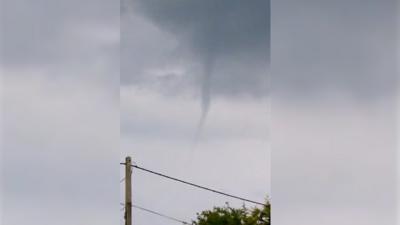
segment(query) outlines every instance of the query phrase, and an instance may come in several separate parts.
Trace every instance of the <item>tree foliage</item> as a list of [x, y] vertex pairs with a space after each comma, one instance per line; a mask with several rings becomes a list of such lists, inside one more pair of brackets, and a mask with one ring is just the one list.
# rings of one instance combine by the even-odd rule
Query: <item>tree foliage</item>
[[228, 203], [223, 207], [215, 207], [211, 210], [207, 210], [197, 214], [197, 220], [192, 222], [195, 225], [270, 225], [270, 221], [271, 217], [270, 214], [270, 210], [271, 206], [269, 201], [267, 201], [264, 207], [260, 208], [255, 207], [253, 208], [248, 208], [243, 205], [242, 208], [236, 208], [230, 207]]

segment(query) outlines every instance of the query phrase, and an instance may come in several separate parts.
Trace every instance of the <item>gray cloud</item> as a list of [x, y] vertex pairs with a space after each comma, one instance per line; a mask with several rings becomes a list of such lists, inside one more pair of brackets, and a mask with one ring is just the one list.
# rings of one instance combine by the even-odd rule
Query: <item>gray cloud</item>
[[[173, 40], [174, 44], [168, 43], [173, 50], [169, 52], [179, 51], [179, 55], [172, 53], [168, 57], [174, 58], [166, 60], [171, 62], [186, 61], [186, 65], [197, 64], [187, 75], [192, 78], [192, 83], [196, 84], [199, 89], [209, 89], [206, 84], [210, 83], [211, 89], [210, 94], [230, 94], [239, 93], [255, 94], [265, 93], [265, 85], [259, 84], [265, 82], [269, 57], [270, 24], [269, 1], [255, 1], [243, 3], [242, 1], [181, 1], [131, 1], [126, 4], [127, 12], [135, 14], [137, 22], [139, 15], [158, 29], [158, 34], [163, 36], [159, 38], [148, 35], [149, 40], [143, 40], [142, 46], [149, 42], [158, 46], [160, 42], [168, 44], [167, 40]], [[142, 36], [142, 27], [136, 22], [130, 26], [127, 21], [123, 28], [123, 36], [132, 32], [136, 35]], [[123, 82], [135, 84], [135, 77], [144, 76], [143, 71], [133, 74], [129, 71], [121, 74]], [[122, 51], [141, 52], [139, 45], [134, 49], [127, 49]], [[133, 58], [128, 57], [128, 64], [141, 56], [137, 55]], [[169, 50], [165, 50], [160, 53], [165, 54]], [[132, 40], [122, 38], [128, 42]]]
[[296, 223], [301, 224], [335, 224], [339, 223], [360, 225], [379, 224], [390, 225], [395, 224], [397, 203], [396, 172], [396, 150], [396, 109], [393, 99], [388, 99], [384, 102], [373, 104], [362, 104], [358, 102], [345, 100], [335, 101], [326, 98], [323, 103], [316, 104], [312, 101], [307, 104], [296, 104], [280, 101], [275, 101], [273, 111], [275, 115], [271, 123], [273, 149], [272, 154], [272, 167], [273, 171], [272, 184], [274, 215], [274, 223], [285, 225]]
[[[73, 221], [78, 224], [83, 224], [87, 222], [102, 224], [118, 219], [118, 187], [119, 171], [114, 162], [118, 162], [118, 150], [111, 150], [118, 144], [119, 114], [110, 92], [98, 87], [94, 81], [92, 85], [72, 79], [65, 74], [61, 80], [54, 81], [46, 76], [41, 76], [32, 69], [24, 72], [19, 71], [17, 76], [9, 76], [3, 81], [5, 85], [3, 103], [4, 107], [3, 116], [5, 120], [3, 128], [4, 141], [2, 147], [3, 160], [2, 165], [4, 166], [2, 184], [4, 196], [3, 220], [5, 224], [17, 224], [24, 220], [28, 220], [32, 224], [46, 224], [50, 223], [69, 224]], [[96, 202], [96, 206], [89, 206], [86, 202]], [[20, 215], [20, 211], [27, 211], [23, 219]], [[93, 215], [103, 211], [100, 217]], [[27, 204], [17, 204], [24, 200]], [[57, 71], [51, 70], [49, 74]], [[98, 221], [101, 217], [104, 221]]]
[[[33, 2], [25, 0], [11, 1], [2, 1], [2, 10], [1, 21], [2, 25], [1, 56], [1, 62], [4, 67], [18, 67], [22, 65], [32, 67], [43, 66], [56, 68], [62, 66], [70, 70], [84, 67], [90, 64], [97, 63], [102, 65], [104, 70], [108, 70], [107, 75], [88, 73], [83, 74], [86, 78], [100, 80], [104, 83], [113, 82], [116, 86], [119, 82], [119, 76], [116, 72], [119, 66], [119, 26], [119, 5], [108, 0], [96, 1], [89, 0], [81, 1], [55, 1], [43, 0]], [[56, 79], [59, 73], [55, 73], [51, 76]]]
[[338, 93], [344, 96], [364, 101], [369, 101], [373, 99], [381, 99], [393, 94], [396, 88], [396, 47], [397, 14], [396, 1], [392, 0], [379, 1], [360, 1], [356, 0], [346, 1], [321, 1], [308, 0], [303, 2], [287, 0], [274, 3], [272, 38], [273, 74], [271, 84], [273, 91], [278, 93], [275, 97], [279, 96], [297, 100], [306, 98], [323, 99], [326, 94]]
[[378, 1], [361, 1], [355, 0], [323, 1], [308, 0], [304, 1], [284, 0], [275, 2], [272, 17], [272, 96], [271, 140], [272, 144], [272, 183], [274, 214], [273, 224], [347, 224], [352, 225], [381, 224], [390, 225], [396, 223], [397, 192], [396, 188], [397, 147], [396, 122], [397, 89], [396, 34], [397, 10], [395, 1], [390, 0]]
[[269, 1], [259, 0], [245, 3], [237, 0], [231, 1], [183, 1], [179, 0], [171, 1], [149, 0], [151, 1], [132, 1], [133, 7], [137, 9], [161, 28], [173, 33], [195, 50], [197, 54], [207, 57], [235, 54], [243, 54], [243, 52], [257, 51], [268, 56], [270, 23], [269, 18]]
[[[272, 35], [274, 69], [270, 86], [277, 92], [290, 98], [317, 98], [322, 95], [336, 92], [358, 99], [382, 98], [393, 93], [397, 74], [393, 73], [396, 57], [396, 50], [393, 46], [396, 39], [396, 1], [388, 0], [383, 2], [369, 1], [361, 3], [357, 0], [318, 3], [310, 0], [304, 2], [288, 1], [275, 3], [274, 28]], [[167, 54], [165, 49], [160, 51], [169, 63], [173, 64], [183, 60], [189, 64], [195, 62], [206, 64], [206, 59], [215, 60], [210, 93], [214, 95], [223, 94], [228, 97], [236, 94], [250, 93], [257, 96], [267, 94], [265, 81], [268, 67], [263, 62], [269, 55], [269, 28], [269, 15], [266, 10], [259, 10], [268, 8], [267, 1], [253, 1], [252, 4], [236, 2], [182, 1], [130, 1], [130, 12], [147, 20], [160, 30], [161, 38], [149, 37], [148, 43], [154, 43], [158, 46], [164, 43], [163, 38], [167, 36], [175, 42], [169, 46], [180, 54]], [[195, 77], [191, 81], [198, 89], [204, 75], [202, 67], [197, 67], [187, 74]], [[139, 70], [136, 74], [123, 73], [122, 80], [128, 82], [135, 83], [133, 77], [146, 76]], [[141, 30], [126, 26], [122, 32], [140, 34]], [[142, 51], [138, 47], [131, 52]], [[189, 87], [187, 80], [182, 86]], [[194, 55], [190, 59], [188, 51]], [[163, 32], [169, 33], [163, 37]], [[134, 61], [137, 57], [128, 59]]]
[[[222, 94], [228, 96], [239, 94], [249, 94], [255, 96], [263, 96], [266, 92], [266, 75], [269, 61], [270, 27], [270, 2], [262, 0], [249, 2], [235, 1], [167, 1], [153, 0], [149, 1], [129, 1], [124, 6], [145, 17], [161, 30], [170, 33], [177, 41], [179, 46], [188, 50], [193, 62], [199, 65], [191, 75], [191, 80], [200, 93], [202, 115], [197, 129], [201, 131], [212, 101], [213, 96]], [[132, 73], [124, 73], [122, 81], [131, 80]], [[126, 27], [126, 29], [133, 29], [137, 32], [142, 32], [134, 27]], [[258, 65], [252, 68], [248, 65], [254, 66], [254, 60]], [[187, 82], [184, 86], [190, 87]]]
[[[1, 185], [3, 209], [1, 219], [4, 224], [19, 224], [27, 222], [34, 225], [39, 224], [111, 224], [119, 219], [119, 187], [118, 152], [114, 147], [118, 145], [119, 117], [117, 95], [119, 98], [119, 4], [114, 1], [49, 1], [45, 0], [33, 1], [18, 0], [14, 1], [2, 1], [1, 24], [2, 22], [1, 42], [2, 102], [2, 124], [4, 140], [1, 147], [2, 180]], [[21, 211], [25, 212], [22, 218]]]

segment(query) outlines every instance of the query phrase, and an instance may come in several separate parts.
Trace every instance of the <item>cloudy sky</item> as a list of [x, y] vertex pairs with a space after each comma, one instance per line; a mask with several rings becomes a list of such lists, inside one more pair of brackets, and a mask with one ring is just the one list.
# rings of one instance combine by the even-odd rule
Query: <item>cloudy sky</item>
[[[123, 197], [120, 181], [124, 174], [118, 163], [130, 154], [137, 165], [258, 201], [270, 194], [273, 204], [273, 223], [279, 225], [306, 224], [391, 225], [396, 223], [396, 206], [397, 88], [397, 0], [273, 1], [259, 0], [250, 1], [228, 0], [212, 1], [112, 0], [52, 1], [3, 0], [1, 19], [2, 122], [1, 165], [2, 170], [0, 223], [5, 225], [29, 223], [33, 225], [52, 224], [112, 224], [119, 220], [123, 224], [119, 203]], [[135, 204], [186, 220], [194, 218], [196, 212], [229, 202], [234, 206], [240, 206], [242, 202], [187, 187], [134, 170], [133, 195]], [[138, 224], [164, 225], [176, 224], [134, 209], [134, 221]]]

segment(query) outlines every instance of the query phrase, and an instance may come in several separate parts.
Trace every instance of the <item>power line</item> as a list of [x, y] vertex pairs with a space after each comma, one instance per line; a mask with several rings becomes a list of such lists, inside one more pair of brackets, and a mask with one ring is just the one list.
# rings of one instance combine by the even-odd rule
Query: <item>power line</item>
[[[172, 180], [188, 185], [201, 189], [216, 193], [222, 195], [240, 200], [251, 203], [264, 206], [268, 206], [266, 204], [252, 200], [245, 198], [222, 192], [214, 189], [199, 185], [189, 182], [176, 178], [157, 172], [135, 165], [131, 165], [132, 167], [149, 173], [166, 178]], [[123, 164], [125, 163], [120, 163]]]
[[166, 219], [168, 219], [172, 221], [178, 222], [182, 224], [189, 225], [190, 223], [184, 221], [179, 219], [175, 218], [174, 217], [163, 214], [160, 213], [149, 209], [147, 209], [143, 207], [133, 204], [132, 207], [146, 212], [150, 213], [154, 215], [156, 215], [160, 217], [162, 217]]

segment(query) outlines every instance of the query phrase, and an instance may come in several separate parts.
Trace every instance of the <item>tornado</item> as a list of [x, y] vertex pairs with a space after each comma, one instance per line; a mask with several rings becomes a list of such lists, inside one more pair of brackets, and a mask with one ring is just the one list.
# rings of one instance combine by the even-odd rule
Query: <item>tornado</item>
[[206, 123], [207, 117], [211, 103], [211, 85], [214, 66], [214, 57], [210, 55], [208, 55], [205, 59], [203, 65], [203, 74], [201, 82], [201, 114], [197, 127], [195, 135], [195, 143], [197, 143], [200, 139], [204, 129], [204, 127]]

